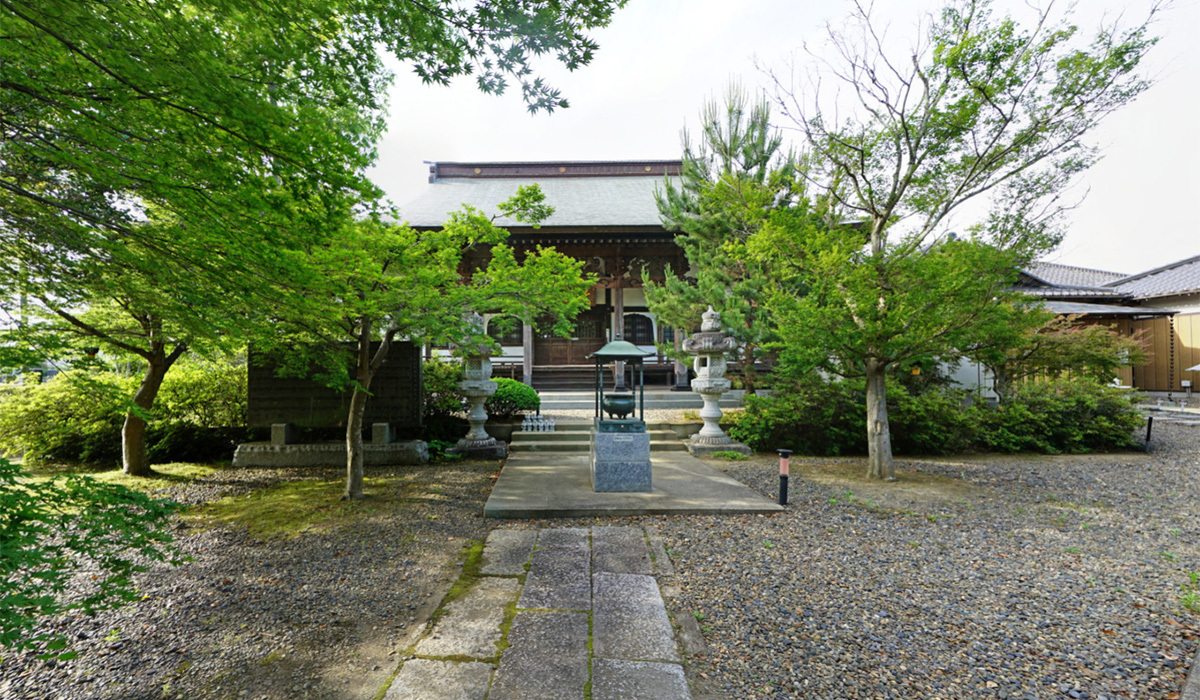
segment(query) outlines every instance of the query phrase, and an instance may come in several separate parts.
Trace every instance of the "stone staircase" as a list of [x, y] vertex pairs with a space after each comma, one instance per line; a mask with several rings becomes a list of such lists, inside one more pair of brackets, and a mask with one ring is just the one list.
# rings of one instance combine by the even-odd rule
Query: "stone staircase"
[[[541, 413], [553, 413], [557, 410], [585, 410], [594, 409], [596, 399], [594, 391], [554, 391], [540, 392], [541, 406]], [[656, 388], [652, 390], [648, 388], [645, 392], [645, 407], [646, 411], [666, 409], [693, 409], [698, 410], [703, 407], [703, 401], [699, 394], [692, 392], [675, 392]], [[724, 395], [719, 404], [722, 409], [741, 407], [743, 391], [735, 390]]]
[[[589, 421], [563, 421], [557, 423], [555, 431], [540, 432], [514, 431], [508, 448], [514, 452], [590, 453], [590, 431], [593, 424]], [[686, 446], [678, 434], [665, 423], [647, 423], [647, 432], [651, 435], [651, 452], [686, 451]]]

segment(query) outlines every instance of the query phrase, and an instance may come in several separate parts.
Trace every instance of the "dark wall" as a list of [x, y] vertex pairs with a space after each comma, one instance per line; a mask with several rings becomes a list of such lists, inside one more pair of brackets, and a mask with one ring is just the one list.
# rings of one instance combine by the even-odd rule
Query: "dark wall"
[[[248, 422], [251, 427], [263, 427], [278, 423], [289, 423], [306, 428], [332, 428], [345, 426], [351, 394], [349, 389], [341, 391], [331, 389], [309, 379], [276, 376], [276, 365], [252, 348], [249, 352], [248, 383]], [[420, 349], [409, 342], [394, 342], [383, 365], [373, 379], [364, 417], [364, 425], [369, 428], [372, 423], [390, 423], [398, 429], [415, 429], [421, 427], [422, 407], [421, 359]]]

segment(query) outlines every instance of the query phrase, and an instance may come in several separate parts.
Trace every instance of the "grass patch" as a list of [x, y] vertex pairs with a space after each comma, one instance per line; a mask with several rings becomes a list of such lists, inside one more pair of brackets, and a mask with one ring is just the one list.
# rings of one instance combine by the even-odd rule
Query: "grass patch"
[[284, 483], [240, 496], [230, 496], [190, 508], [183, 516], [195, 525], [202, 527], [243, 527], [256, 537], [264, 539], [282, 539], [385, 515], [402, 508], [411, 500], [416, 486], [398, 477], [382, 477], [364, 479], [365, 499], [358, 501], [339, 501], [344, 489], [344, 480], [326, 481], [307, 480]]
[[732, 451], [716, 451], [711, 454], [712, 457], [721, 458], [727, 461], [745, 461], [751, 458], [747, 455]]
[[151, 494], [164, 490], [174, 485], [194, 482], [219, 472], [229, 466], [218, 464], [170, 463], [154, 465], [155, 475], [149, 477], [131, 476], [124, 473], [119, 467], [109, 466], [100, 467], [77, 465], [39, 465], [29, 469], [33, 481], [45, 481], [54, 477], [72, 474], [88, 476], [102, 482], [124, 486], [128, 488]]

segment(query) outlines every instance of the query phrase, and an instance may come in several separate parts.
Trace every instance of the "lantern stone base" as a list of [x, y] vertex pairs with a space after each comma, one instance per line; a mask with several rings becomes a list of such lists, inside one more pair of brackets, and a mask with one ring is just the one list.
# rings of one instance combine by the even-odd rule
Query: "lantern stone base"
[[733, 452], [752, 457], [753, 451], [749, 447], [728, 437], [714, 439], [694, 435], [685, 443], [690, 454], [697, 457], [704, 457], [720, 452]]
[[612, 432], [603, 432], [593, 429], [591, 433], [591, 480], [594, 492], [651, 492], [650, 433]]
[[492, 438], [485, 440], [470, 440], [463, 438], [458, 441], [455, 446], [445, 451], [449, 455], [461, 455], [465, 458], [474, 459], [502, 459], [507, 457], [507, 447], [505, 443]]

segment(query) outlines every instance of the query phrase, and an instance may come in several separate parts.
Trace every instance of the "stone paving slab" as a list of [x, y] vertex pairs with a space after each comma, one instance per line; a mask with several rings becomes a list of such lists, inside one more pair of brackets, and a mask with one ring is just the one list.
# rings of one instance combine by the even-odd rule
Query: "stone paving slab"
[[587, 646], [588, 632], [588, 621], [586, 613], [568, 612], [521, 612], [515, 617], [508, 639], [511, 646], [503, 653], [488, 700], [583, 700], [585, 685], [589, 679]]
[[652, 573], [650, 558], [644, 531], [637, 527], [611, 527], [597, 526], [592, 528], [592, 573], [605, 572], [624, 574], [639, 574], [648, 575]]
[[412, 659], [403, 665], [386, 694], [383, 700], [484, 700], [492, 677], [493, 669], [491, 665], [483, 662], [459, 662]]
[[505, 609], [518, 595], [520, 584], [517, 579], [503, 578], [485, 578], [478, 581], [461, 597], [451, 602], [446, 608], [447, 614], [437, 620], [431, 635], [420, 641], [416, 649], [417, 654], [425, 656], [449, 656], [458, 655], [476, 658], [490, 658], [500, 653], [496, 645], [501, 639], [500, 627], [504, 619]]
[[592, 684], [592, 700], [692, 700], [683, 669], [679, 664], [605, 659], [598, 658], [593, 661]]
[[520, 575], [525, 573], [525, 565], [528, 561], [538, 534], [536, 530], [495, 529], [488, 535], [482, 557], [481, 573], [485, 575]]
[[485, 506], [484, 515], [489, 518], [537, 518], [606, 517], [665, 514], [773, 513], [783, 511], [782, 507], [685, 452], [654, 452], [652, 456], [652, 491], [648, 493], [614, 492], [597, 493], [592, 488], [588, 454], [540, 453], [513, 453], [507, 460]]
[[591, 609], [590, 552], [585, 548], [570, 548], [558, 549], [537, 549], [532, 553], [530, 570], [518, 604], [519, 608]]
[[556, 529], [541, 530], [538, 535], [537, 545], [538, 549], [562, 548], [587, 548], [589, 544], [589, 528], [554, 528]]
[[656, 583], [653, 577], [629, 574], [601, 574], [594, 575], [593, 626], [593, 652], [595, 657], [612, 659], [675, 662], [680, 661], [675, 635]]

